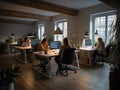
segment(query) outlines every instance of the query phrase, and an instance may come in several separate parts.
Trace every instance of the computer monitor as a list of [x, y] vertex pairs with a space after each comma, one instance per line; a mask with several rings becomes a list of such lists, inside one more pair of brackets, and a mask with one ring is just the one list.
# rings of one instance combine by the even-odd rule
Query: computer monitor
[[61, 45], [61, 42], [59, 41], [50, 41], [50, 49], [59, 49]]
[[34, 45], [39, 44], [40, 40], [38, 39], [31, 39], [31, 45]]
[[92, 46], [92, 42], [91, 39], [83, 39], [82, 47], [83, 45], [83, 47], [87, 47]]

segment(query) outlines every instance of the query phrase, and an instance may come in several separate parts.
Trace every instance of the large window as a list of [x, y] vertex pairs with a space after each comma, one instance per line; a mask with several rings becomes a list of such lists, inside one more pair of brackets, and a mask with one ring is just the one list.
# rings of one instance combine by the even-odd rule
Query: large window
[[43, 24], [39, 24], [38, 29], [38, 35], [39, 39], [43, 40], [41, 39], [43, 39], [43, 35], [45, 32], [45, 25]]
[[105, 43], [106, 44], [108, 44], [109, 40], [109, 35], [112, 29], [111, 30], [111, 25], [112, 27], [114, 22], [115, 24], [116, 16], [115, 12], [109, 12], [105, 13], [92, 15], [92, 25], [91, 34], [90, 32], [92, 40], [95, 42], [97, 42], [98, 37], [101, 37]]
[[67, 20], [65, 18], [64, 20], [56, 21], [55, 24], [55, 30], [56, 30], [58, 26], [63, 32], [63, 35], [59, 35], [59, 34], [54, 35], [54, 40], [57, 41], [62, 41], [64, 37], [67, 37]]

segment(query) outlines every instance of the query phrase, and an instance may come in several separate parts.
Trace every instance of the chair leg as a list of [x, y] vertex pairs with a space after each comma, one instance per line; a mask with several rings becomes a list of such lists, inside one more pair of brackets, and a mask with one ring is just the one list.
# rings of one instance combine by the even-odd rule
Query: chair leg
[[63, 66], [62, 68], [58, 68], [56, 72], [56, 75], [60, 74], [64, 76], [68, 76], [68, 70], [73, 71], [76, 73], [77, 73], [77, 69], [67, 66]]
[[69, 67], [65, 66], [65, 73], [67, 77], [68, 75], [68, 68]]

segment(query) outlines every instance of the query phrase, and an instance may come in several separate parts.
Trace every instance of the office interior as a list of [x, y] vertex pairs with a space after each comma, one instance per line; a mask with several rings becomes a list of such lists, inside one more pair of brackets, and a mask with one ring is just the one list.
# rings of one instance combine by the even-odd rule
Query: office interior
[[[15, 90], [23, 89], [24, 90], [39, 90], [37, 89], [45, 90], [49, 89], [52, 90], [54, 89], [59, 90], [63, 90], [68, 89], [73, 90], [109, 90], [109, 75], [108, 77], [109, 69], [109, 65], [110, 64], [106, 63], [102, 66], [97, 65], [99, 66], [80, 65], [80, 70], [78, 70], [77, 74], [68, 75], [68, 77], [53, 75], [55, 76], [51, 79], [47, 79], [32, 71], [32, 67], [31, 63], [25, 64], [18, 62], [15, 60], [13, 60], [15, 56], [13, 54], [9, 56], [8, 48], [6, 44], [6, 41], [13, 33], [16, 41], [21, 39], [23, 40], [25, 36], [34, 36], [30, 38], [33, 39], [39, 39], [40, 42], [43, 37], [39, 36], [39, 25], [44, 25], [45, 27], [44, 32], [49, 40], [54, 41], [54, 31], [56, 30], [55, 23], [55, 22], [63, 20], [67, 20], [67, 36], [71, 42], [72, 40], [76, 44], [75, 48], [79, 48], [82, 47], [83, 39], [85, 39], [85, 33], [88, 32], [88, 36], [90, 36], [86, 38], [91, 38], [89, 39], [94, 40], [92, 34], [92, 22], [94, 15], [98, 14], [98, 16], [101, 14], [111, 13], [116, 14], [120, 17], [120, 12], [114, 7], [112, 7], [100, 1], [101, 3], [96, 5], [80, 9], [77, 10], [77, 15], [62, 14], [62, 13], [49, 17], [41, 19], [42, 20], [36, 20], [36, 18], [30, 18], [31, 20], [29, 23], [29, 19], [27, 22], [23, 17], [20, 21], [12, 20], [11, 18], [10, 20], [8, 16], [1, 13], [0, 18], [0, 43], [5, 45], [5, 47], [4, 48], [0, 48], [1, 55], [0, 56], [1, 60], [0, 65], [2, 66], [13, 62], [13, 65], [18, 64], [22, 67], [23, 73], [24, 76], [21, 75], [21, 77], [16, 79], [18, 80], [15, 83]], [[10, 7], [9, 3], [8, 1], [5, 7], [4, 0], [0, 1], [0, 2], [1, 11], [4, 7], [6, 11], [7, 8], [15, 8], [12, 10], [19, 6], [14, 7]], [[24, 7], [20, 7], [21, 11], [25, 9]], [[56, 62], [51, 63], [54, 65], [55, 63]], [[106, 45], [108, 44], [106, 40]], [[93, 45], [93, 41], [92, 40], [92, 45]], [[103, 81], [100, 79], [104, 79]], [[79, 47], [76, 46], [79, 45]], [[56, 70], [55, 67], [54, 70]], [[42, 83], [42, 84], [39, 83], [43, 82]], [[27, 67], [28, 64], [28, 69]], [[99, 71], [94, 71], [97, 70]], [[93, 81], [96, 80], [95, 82]]]

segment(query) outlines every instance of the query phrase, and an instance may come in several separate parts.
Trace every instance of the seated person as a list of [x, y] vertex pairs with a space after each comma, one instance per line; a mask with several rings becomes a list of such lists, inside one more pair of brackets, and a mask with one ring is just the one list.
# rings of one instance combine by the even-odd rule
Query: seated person
[[[48, 40], [45, 38], [44, 37], [38, 46], [38, 50], [40, 51], [44, 51], [45, 53], [46, 54], [49, 49], [49, 47]], [[42, 67], [43, 71], [46, 71], [46, 64], [48, 64], [47, 58], [42, 58], [44, 57], [37, 56], [38, 59], [41, 60], [41, 69]]]
[[38, 50], [41, 51], [45, 51], [50, 49], [49, 46], [48, 40], [45, 38], [43, 38], [38, 47]]
[[63, 54], [64, 50], [71, 47], [69, 43], [68, 38], [64, 38], [63, 41], [63, 45], [60, 47], [59, 54], [60, 55], [55, 58], [55, 61], [58, 65], [58, 69], [62, 68], [61, 61], [62, 63]]
[[31, 47], [31, 42], [30, 38], [26, 37], [25, 37], [23, 42], [22, 45], [22, 46], [27, 47]]
[[102, 39], [103, 38], [98, 38], [98, 43], [97, 41], [96, 49], [93, 53], [92, 55], [93, 65], [95, 62], [96, 56], [99, 55], [104, 55], [105, 53], [105, 44]]
[[[22, 41], [22, 46], [25, 47], [31, 47], [31, 39], [27, 37], [25, 37], [23, 43]], [[27, 55], [27, 59], [30, 60], [31, 58], [31, 54], [29, 49], [27, 50], [26, 51]]]

